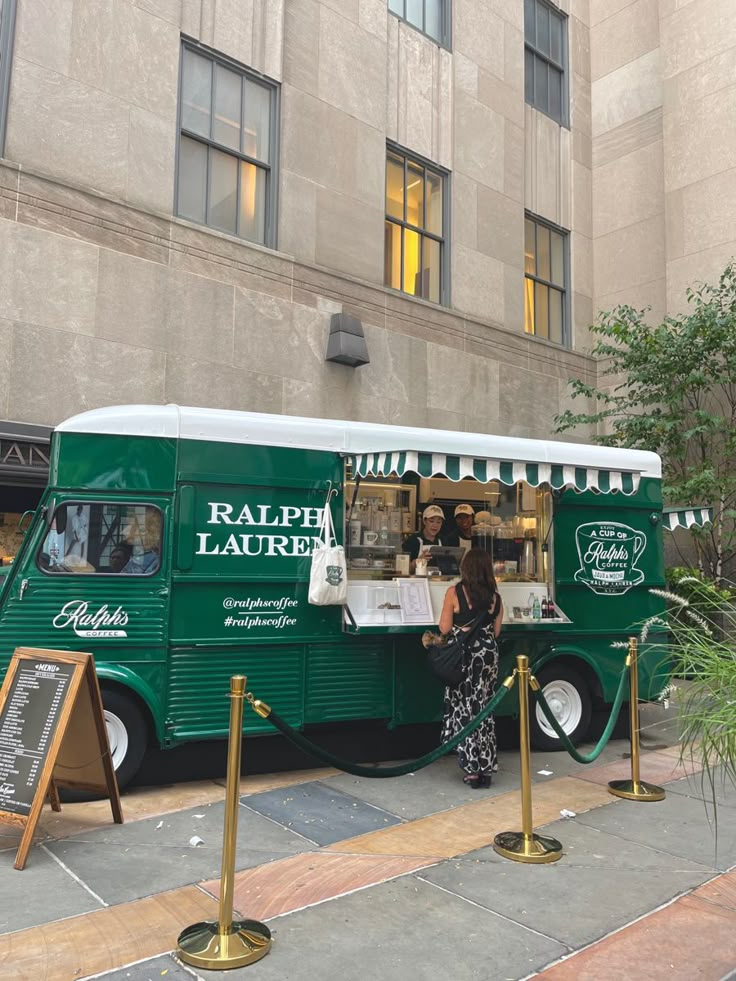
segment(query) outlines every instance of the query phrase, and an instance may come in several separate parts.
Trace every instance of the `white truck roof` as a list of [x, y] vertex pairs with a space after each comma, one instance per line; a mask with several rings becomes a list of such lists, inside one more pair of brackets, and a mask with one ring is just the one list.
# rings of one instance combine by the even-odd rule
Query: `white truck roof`
[[254, 444], [331, 451], [347, 456], [358, 456], [406, 451], [537, 464], [548, 464], [597, 470], [626, 472], [653, 478], [661, 478], [661, 458], [653, 452], [588, 444], [385, 425], [379, 424], [169, 405], [128, 405], [104, 407], [73, 416], [56, 427], [59, 433], [87, 433], [176, 438], [231, 443]]

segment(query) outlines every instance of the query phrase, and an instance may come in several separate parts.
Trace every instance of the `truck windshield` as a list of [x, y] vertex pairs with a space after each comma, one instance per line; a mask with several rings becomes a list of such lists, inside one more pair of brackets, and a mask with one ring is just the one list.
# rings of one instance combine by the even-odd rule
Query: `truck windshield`
[[76, 502], [66, 502], [55, 511], [47, 534], [36, 556], [37, 567], [45, 573], [83, 575], [107, 575], [142, 576], [154, 574], [160, 568], [162, 539], [162, 512], [155, 506], [142, 503]]

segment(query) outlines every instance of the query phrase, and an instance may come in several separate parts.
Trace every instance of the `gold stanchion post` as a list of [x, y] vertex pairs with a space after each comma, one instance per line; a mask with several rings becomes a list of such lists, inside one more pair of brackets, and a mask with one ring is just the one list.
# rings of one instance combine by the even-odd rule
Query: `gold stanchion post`
[[[537, 691], [539, 685], [530, 673], [527, 655], [518, 655], [515, 674], [519, 684], [520, 755], [521, 773], [522, 831], [506, 831], [495, 836], [493, 848], [502, 857], [518, 862], [542, 864], [560, 860], [562, 853], [562, 844], [552, 837], [538, 835], [533, 832], [529, 724], [529, 687], [530, 683]], [[514, 679], [510, 679], [507, 687], [511, 687]]]
[[626, 663], [629, 668], [630, 684], [630, 731], [631, 753], [631, 779], [610, 781], [608, 785], [609, 792], [614, 795], [626, 799], [642, 801], [659, 801], [665, 798], [665, 792], [663, 788], [640, 780], [639, 714], [638, 703], [638, 642], [636, 637], [630, 637]]
[[270, 950], [272, 942], [269, 927], [256, 920], [233, 920], [233, 894], [238, 821], [240, 768], [243, 715], [243, 703], [247, 681], [246, 676], [232, 676], [230, 684], [231, 703], [225, 815], [221, 875], [221, 883], [218, 921], [208, 921], [192, 924], [179, 935], [177, 954], [181, 960], [195, 967], [220, 970], [245, 966], [263, 958]]

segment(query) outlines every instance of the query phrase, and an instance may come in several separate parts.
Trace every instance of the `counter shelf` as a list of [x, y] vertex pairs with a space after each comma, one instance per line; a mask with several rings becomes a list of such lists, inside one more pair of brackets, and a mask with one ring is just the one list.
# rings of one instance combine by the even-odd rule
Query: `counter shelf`
[[379, 543], [369, 544], [364, 543], [357, 545], [358, 544], [349, 545], [345, 548], [348, 554], [354, 551], [396, 551], [397, 546], [392, 544], [377, 544]]
[[[343, 629], [350, 633], [369, 631], [373, 633], [405, 633], [420, 632], [432, 628], [437, 629], [446, 591], [449, 586], [460, 581], [455, 577], [402, 577], [393, 572], [387, 577], [381, 580], [370, 577], [373, 570], [358, 570], [367, 574], [365, 579], [348, 578], [348, 606], [355, 621], [355, 626], [345, 616]], [[499, 583], [499, 590], [504, 606], [504, 629], [511, 627], [515, 630], [531, 631], [562, 626], [572, 622], [555, 603], [557, 617], [534, 620], [526, 617], [514, 618], [513, 613], [514, 607], [526, 608], [530, 594], [537, 595], [540, 600], [548, 596], [548, 585], [537, 583]], [[427, 581], [432, 610], [432, 618], [421, 624], [404, 622], [399, 595], [399, 580], [412, 580]]]

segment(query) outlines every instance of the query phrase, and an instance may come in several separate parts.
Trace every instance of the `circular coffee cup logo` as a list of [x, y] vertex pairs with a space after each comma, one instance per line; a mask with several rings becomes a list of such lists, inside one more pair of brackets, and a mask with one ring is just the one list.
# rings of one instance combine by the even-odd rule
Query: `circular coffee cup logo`
[[574, 576], [575, 580], [586, 585], [595, 592], [601, 594], [622, 594], [644, 580], [644, 573], [635, 566], [646, 545], [646, 534], [621, 523], [600, 521], [586, 523], [576, 528], [576, 544], [580, 565]]

